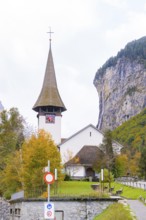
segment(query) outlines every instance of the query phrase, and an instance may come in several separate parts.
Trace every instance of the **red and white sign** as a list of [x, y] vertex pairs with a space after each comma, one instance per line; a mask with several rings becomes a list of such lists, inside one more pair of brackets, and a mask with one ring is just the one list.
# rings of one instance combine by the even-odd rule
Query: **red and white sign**
[[54, 217], [54, 203], [48, 202], [50, 203], [44, 203], [44, 218], [47, 219], [54, 219], [55, 215]]
[[53, 173], [49, 172], [48, 172], [46, 173], [45, 173], [44, 177], [44, 181], [48, 184], [52, 184], [55, 180]]

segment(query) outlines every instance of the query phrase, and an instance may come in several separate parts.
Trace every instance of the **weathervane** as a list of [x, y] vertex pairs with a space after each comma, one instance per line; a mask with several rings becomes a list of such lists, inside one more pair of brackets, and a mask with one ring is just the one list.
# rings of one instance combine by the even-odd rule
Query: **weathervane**
[[50, 30], [49, 32], [46, 32], [50, 34], [50, 40], [49, 38], [50, 42], [50, 44], [52, 39], [51, 38], [51, 34], [55, 33], [51, 31], [51, 26], [50, 28], [49, 26]]

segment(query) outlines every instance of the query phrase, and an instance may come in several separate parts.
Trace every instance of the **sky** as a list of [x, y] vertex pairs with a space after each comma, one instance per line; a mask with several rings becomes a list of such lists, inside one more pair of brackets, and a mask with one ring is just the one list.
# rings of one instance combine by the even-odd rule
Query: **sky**
[[63, 114], [62, 121], [62, 137], [67, 138], [89, 124], [96, 126], [98, 122], [99, 106], [99, 100], [97, 91], [93, 84], [94, 77], [96, 72], [106, 61], [109, 58], [116, 55], [118, 51], [125, 47], [127, 43], [140, 38], [146, 35], [146, 0], [60, 0], [0, 0], [0, 99], [5, 109], [8, 110], [13, 107], [16, 107], [29, 125], [37, 129], [37, 122], [36, 113], [32, 109], [39, 95], [42, 85], [45, 72], [46, 64], [49, 48], [49, 36], [48, 31], [52, 30], [52, 50], [58, 87], [62, 99], [67, 109]]

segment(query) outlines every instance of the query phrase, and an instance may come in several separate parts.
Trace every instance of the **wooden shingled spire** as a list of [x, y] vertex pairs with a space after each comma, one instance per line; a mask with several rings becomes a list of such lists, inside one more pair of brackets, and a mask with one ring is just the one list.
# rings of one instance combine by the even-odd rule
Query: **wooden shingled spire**
[[[61, 98], [58, 90], [56, 78], [54, 66], [52, 54], [51, 45], [51, 34], [50, 37], [50, 46], [47, 63], [45, 73], [43, 84], [40, 94], [34, 106], [33, 105], [33, 110], [40, 113], [43, 112], [62, 112], [66, 110], [66, 108]], [[50, 35], [52, 32], [50, 33], [49, 31]]]

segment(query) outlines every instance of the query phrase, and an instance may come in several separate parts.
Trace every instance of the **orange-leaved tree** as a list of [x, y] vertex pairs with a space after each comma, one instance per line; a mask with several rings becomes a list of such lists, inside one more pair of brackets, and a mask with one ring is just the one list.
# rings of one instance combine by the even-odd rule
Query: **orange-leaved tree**
[[58, 171], [58, 179], [59, 181], [62, 177], [61, 170], [61, 162], [60, 153], [57, 147], [52, 139], [51, 135], [43, 130], [40, 130], [38, 134], [36, 135], [32, 135], [30, 139], [24, 142], [22, 146], [22, 157], [23, 173], [22, 171], [23, 179], [24, 189], [27, 193], [35, 189], [41, 189], [39, 188], [47, 185], [44, 182], [43, 175], [44, 177], [43, 168], [48, 165], [48, 159], [50, 162], [50, 170], [53, 174], [55, 169], [59, 170]]

